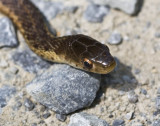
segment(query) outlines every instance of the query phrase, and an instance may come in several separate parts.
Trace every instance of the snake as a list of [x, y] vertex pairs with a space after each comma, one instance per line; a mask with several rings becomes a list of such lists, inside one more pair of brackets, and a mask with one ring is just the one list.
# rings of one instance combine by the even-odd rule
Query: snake
[[51, 30], [48, 25], [48, 21], [47, 20], [40, 10], [35, 6], [31, 0], [0, 0], [0, 12], [5, 15], [9, 17], [15, 26], [20, 32], [23, 36], [26, 42], [29, 47], [34, 53], [48, 61], [62, 63], [67, 64], [71, 66], [82, 70], [99, 74], [106, 74], [110, 72], [115, 69], [116, 63], [114, 58], [111, 54], [109, 49], [107, 45], [103, 44], [95, 39], [86, 35], [80, 34], [64, 36], [59, 37], [55, 36]]

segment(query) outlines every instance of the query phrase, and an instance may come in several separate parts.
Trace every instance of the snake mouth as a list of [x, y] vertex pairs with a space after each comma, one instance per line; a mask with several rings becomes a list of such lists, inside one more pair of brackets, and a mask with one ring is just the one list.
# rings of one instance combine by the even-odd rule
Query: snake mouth
[[114, 70], [114, 69], [116, 65], [116, 63], [114, 59], [113, 61], [109, 63], [110, 64], [106, 66], [104, 70], [104, 72], [103, 70], [101, 74], [105, 74], [109, 73]]

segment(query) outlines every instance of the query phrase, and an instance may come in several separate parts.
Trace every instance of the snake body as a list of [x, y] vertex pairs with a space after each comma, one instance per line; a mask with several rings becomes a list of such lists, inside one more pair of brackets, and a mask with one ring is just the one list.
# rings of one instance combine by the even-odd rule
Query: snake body
[[37, 7], [29, 0], [0, 0], [0, 11], [9, 17], [20, 31], [22, 34], [31, 50], [41, 57], [50, 61], [56, 62], [65, 63], [77, 68], [88, 71], [101, 74], [105, 74], [113, 70], [116, 64], [114, 59], [111, 55], [108, 47], [107, 46], [102, 44], [96, 40], [88, 36], [80, 34], [76, 35], [66, 36], [60, 37], [56, 37], [51, 33], [46, 21], [43, 15]]

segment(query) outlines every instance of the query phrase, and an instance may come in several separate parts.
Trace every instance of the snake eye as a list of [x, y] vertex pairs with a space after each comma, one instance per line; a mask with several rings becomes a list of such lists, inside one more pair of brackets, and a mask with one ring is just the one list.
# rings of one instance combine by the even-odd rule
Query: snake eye
[[86, 68], [91, 69], [92, 67], [92, 63], [89, 59], [85, 58], [83, 62], [84, 68]]

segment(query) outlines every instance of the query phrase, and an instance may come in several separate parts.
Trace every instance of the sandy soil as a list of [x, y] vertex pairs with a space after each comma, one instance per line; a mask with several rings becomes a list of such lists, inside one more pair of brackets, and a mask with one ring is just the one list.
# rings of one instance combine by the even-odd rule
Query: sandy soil
[[[100, 100], [96, 100], [90, 108], [81, 111], [96, 115], [102, 119], [106, 120], [108, 123], [112, 124], [115, 119], [121, 119], [125, 120], [125, 125], [131, 125], [130, 123], [134, 121], [138, 123], [139, 122], [145, 125], [150, 125], [154, 120], [160, 116], [153, 116], [153, 114], [156, 110], [155, 104], [155, 100], [157, 96], [157, 91], [160, 86], [160, 38], [155, 37], [155, 33], [160, 32], [160, 0], [148, 0], [144, 1], [144, 4], [140, 13], [136, 16], [132, 17], [120, 11], [115, 10], [111, 9], [110, 13], [105, 17], [103, 23], [90, 23], [86, 21], [83, 17], [83, 13], [88, 3], [84, 0], [77, 2], [73, 0], [69, 0], [64, 3], [68, 5], [72, 4], [80, 6], [78, 10], [75, 14], [71, 14], [65, 13], [59, 15], [50, 22], [57, 30], [62, 35], [66, 34], [67, 29], [80, 29], [76, 27], [79, 25], [82, 33], [89, 35], [104, 43], [105, 43], [113, 31], [118, 31], [123, 37], [123, 42], [118, 45], [108, 45], [110, 49], [113, 56], [117, 57], [119, 62], [117, 67], [115, 71], [111, 73], [109, 81], [103, 81], [107, 83], [102, 86], [103, 95]], [[30, 125], [44, 120], [44, 123], [38, 125], [59, 126], [64, 126], [68, 124], [69, 120], [69, 115], [65, 122], [61, 122], [56, 119], [55, 113], [50, 111], [51, 115], [48, 119], [43, 119], [41, 116], [37, 118], [36, 111], [41, 115], [44, 113], [39, 110], [42, 106], [37, 103], [33, 100], [34, 103], [37, 104], [35, 110], [26, 112], [23, 105], [18, 111], [13, 111], [12, 106], [17, 103], [17, 99], [23, 103], [24, 98], [30, 98], [25, 90], [25, 84], [33, 79], [33, 75], [25, 71], [21, 68], [8, 60], [9, 54], [5, 53], [10, 51], [10, 49], [0, 49], [0, 57], [8, 62], [9, 67], [5, 68], [0, 68], [5, 73], [7, 73], [10, 67], [12, 66], [18, 67], [19, 71], [17, 76], [21, 74], [20, 78], [17, 77], [12, 80], [4, 80], [2, 74], [0, 85], [8, 84], [12, 85], [17, 86], [20, 91], [17, 95], [10, 100], [7, 106], [3, 109], [3, 113], [0, 116], [0, 125], [13, 126]], [[128, 101], [128, 91], [133, 89], [138, 96], [138, 102], [133, 104]], [[125, 75], [129, 76], [131, 78], [136, 80], [136, 83], [132, 84], [122, 80]], [[134, 118], [128, 121], [125, 117], [128, 112], [134, 112]], [[147, 95], [141, 94], [141, 89], [145, 89], [147, 91]], [[136, 75], [135, 71], [139, 68], [140, 73]], [[110, 115], [114, 115], [111, 119]], [[122, 81], [117, 81], [118, 78]]]

